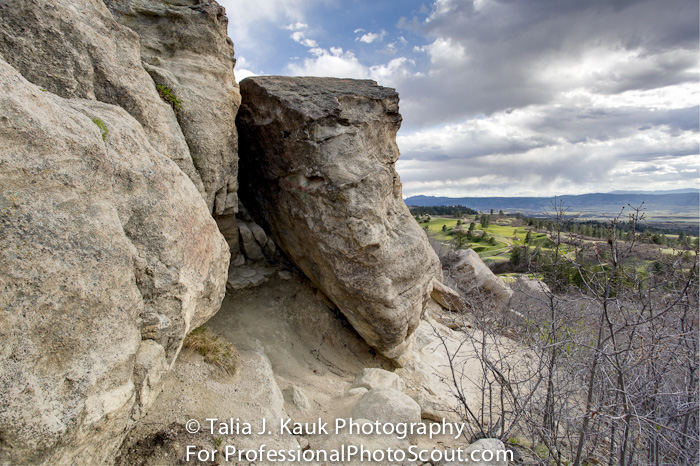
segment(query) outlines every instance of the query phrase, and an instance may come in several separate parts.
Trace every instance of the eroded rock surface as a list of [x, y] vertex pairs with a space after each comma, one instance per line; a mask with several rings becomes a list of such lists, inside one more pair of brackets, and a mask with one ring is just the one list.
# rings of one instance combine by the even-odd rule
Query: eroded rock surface
[[436, 279], [434, 279], [431, 293], [431, 297], [443, 308], [450, 311], [460, 311], [464, 312], [470, 310], [471, 306], [466, 301], [458, 292], [440, 282]]
[[105, 0], [106, 5], [120, 24], [127, 26], [139, 35], [141, 57], [145, 68], [157, 84], [166, 87], [181, 103], [177, 106], [176, 115], [190, 150], [193, 161], [204, 185], [207, 204], [215, 215], [235, 214], [237, 206], [237, 138], [235, 119], [240, 101], [240, 93], [234, 77], [234, 58], [233, 43], [227, 35], [227, 20], [224, 9], [214, 1], [180, 0]]
[[422, 315], [432, 278], [440, 274], [439, 263], [423, 232], [411, 216], [402, 199], [400, 179], [394, 168], [399, 153], [394, 138], [402, 120], [398, 110], [398, 95], [394, 90], [377, 86], [375, 82], [329, 78], [259, 77], [245, 79], [241, 84], [243, 101], [237, 122], [241, 140], [241, 171], [247, 173], [241, 187], [246, 206], [263, 221], [279, 247], [341, 310], [364, 339], [387, 356], [402, 364], [409, 358], [412, 336]]
[[94, 100], [64, 99], [30, 83], [4, 61], [0, 61], [0, 298], [0, 440], [0, 464], [109, 464], [131, 425], [160, 389], [162, 375], [177, 355], [187, 331], [205, 322], [218, 310], [224, 295], [229, 257], [228, 248], [197, 189], [174, 162], [155, 149], [141, 124], [121, 108]]
[[486, 266], [477, 253], [470, 249], [466, 250], [450, 251], [444, 258], [444, 265], [445, 273], [458, 291], [471, 298], [473, 302], [479, 302], [480, 306], [502, 308], [509, 303], [513, 292], [507, 285]]
[[0, 5], [0, 54], [29, 81], [63, 98], [81, 98], [100, 101], [122, 107], [142, 125], [149, 141], [154, 148], [174, 161], [191, 180], [204, 197], [205, 193], [200, 176], [194, 166], [187, 143], [181, 131], [172, 108], [160, 98], [152, 79], [142, 66], [138, 36], [132, 30], [117, 23], [102, 1], [80, 0], [5, 0]]

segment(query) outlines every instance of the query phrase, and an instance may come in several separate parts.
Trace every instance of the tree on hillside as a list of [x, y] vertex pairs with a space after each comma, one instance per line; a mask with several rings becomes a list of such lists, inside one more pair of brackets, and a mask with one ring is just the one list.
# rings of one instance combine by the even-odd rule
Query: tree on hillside
[[468, 236], [469, 236], [471, 232], [466, 233], [462, 230], [453, 230], [453, 242], [456, 249], [462, 249], [468, 240]]
[[480, 221], [482, 229], [485, 229], [489, 227], [491, 222], [491, 216], [487, 214], [482, 214], [480, 218]]
[[531, 230], [528, 230], [525, 238], [524, 241], [526, 244], [530, 244], [532, 241], [532, 235]]

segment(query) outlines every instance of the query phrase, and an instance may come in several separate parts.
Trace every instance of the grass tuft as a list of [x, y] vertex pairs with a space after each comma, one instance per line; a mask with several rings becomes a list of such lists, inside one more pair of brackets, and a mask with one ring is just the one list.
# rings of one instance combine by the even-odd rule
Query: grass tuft
[[206, 327], [199, 327], [191, 332], [185, 339], [183, 345], [184, 347], [201, 355], [206, 363], [213, 365], [223, 373], [231, 375], [235, 373], [239, 357], [238, 353], [234, 345], [230, 342], [225, 340], [214, 334]]
[[105, 123], [99, 118], [96, 117], [92, 119], [93, 122], [101, 131], [103, 141], [107, 141], [107, 135], [109, 131]]
[[173, 110], [177, 111], [182, 108], [182, 101], [175, 95], [171, 89], [163, 85], [157, 85], [156, 87], [161, 97], [164, 101], [172, 106]]

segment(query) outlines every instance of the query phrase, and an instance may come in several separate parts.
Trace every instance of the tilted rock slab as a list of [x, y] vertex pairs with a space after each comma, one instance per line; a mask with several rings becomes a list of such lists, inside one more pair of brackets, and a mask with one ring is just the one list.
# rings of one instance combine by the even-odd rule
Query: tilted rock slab
[[464, 312], [472, 309], [471, 307], [466, 301], [458, 292], [440, 282], [436, 278], [433, 282], [431, 293], [431, 297], [444, 309], [450, 311], [460, 311]]
[[470, 249], [465, 250], [461, 249], [456, 251], [451, 251], [444, 257], [444, 266], [445, 272], [454, 282], [458, 291], [462, 292], [466, 296], [478, 297], [480, 293], [485, 293], [498, 309], [507, 306], [513, 294], [512, 290], [506, 285], [504, 281], [494, 274], [474, 250]]
[[324, 78], [255, 77], [241, 81], [242, 103], [237, 121], [240, 138], [241, 187], [245, 205], [263, 219], [277, 244], [289, 257], [340, 309], [363, 338], [386, 356], [402, 364], [409, 360], [413, 333], [418, 325], [428, 298], [431, 279], [441, 273], [438, 259], [402, 199], [400, 179], [393, 166], [400, 155], [394, 138], [402, 120], [398, 110], [398, 94], [392, 89], [377, 86], [374, 81]]
[[4, 61], [0, 60], [0, 342], [0, 464], [109, 464], [134, 421], [159, 392], [162, 376], [179, 352], [186, 333], [215, 314], [224, 296], [229, 256], [228, 248], [196, 187], [175, 163], [156, 149], [141, 124], [120, 107], [92, 100], [63, 98], [30, 83]]

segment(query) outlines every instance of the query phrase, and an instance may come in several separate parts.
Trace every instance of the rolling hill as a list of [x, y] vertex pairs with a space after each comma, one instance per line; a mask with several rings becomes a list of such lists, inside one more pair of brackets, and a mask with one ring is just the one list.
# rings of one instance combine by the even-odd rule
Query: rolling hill
[[[569, 214], [578, 214], [583, 218], [598, 218], [617, 214], [623, 206], [643, 207], [647, 221], [674, 222], [698, 222], [700, 207], [700, 192], [696, 190], [692, 192], [668, 193], [657, 194], [631, 192], [619, 193], [595, 193], [579, 195], [567, 195], [556, 197], [557, 201], [564, 203]], [[552, 210], [555, 197], [462, 197], [458, 198], [425, 196], [411, 196], [404, 201], [410, 206], [427, 206], [462, 205], [479, 211], [500, 210], [507, 212], [519, 212], [529, 215], [544, 215]]]

